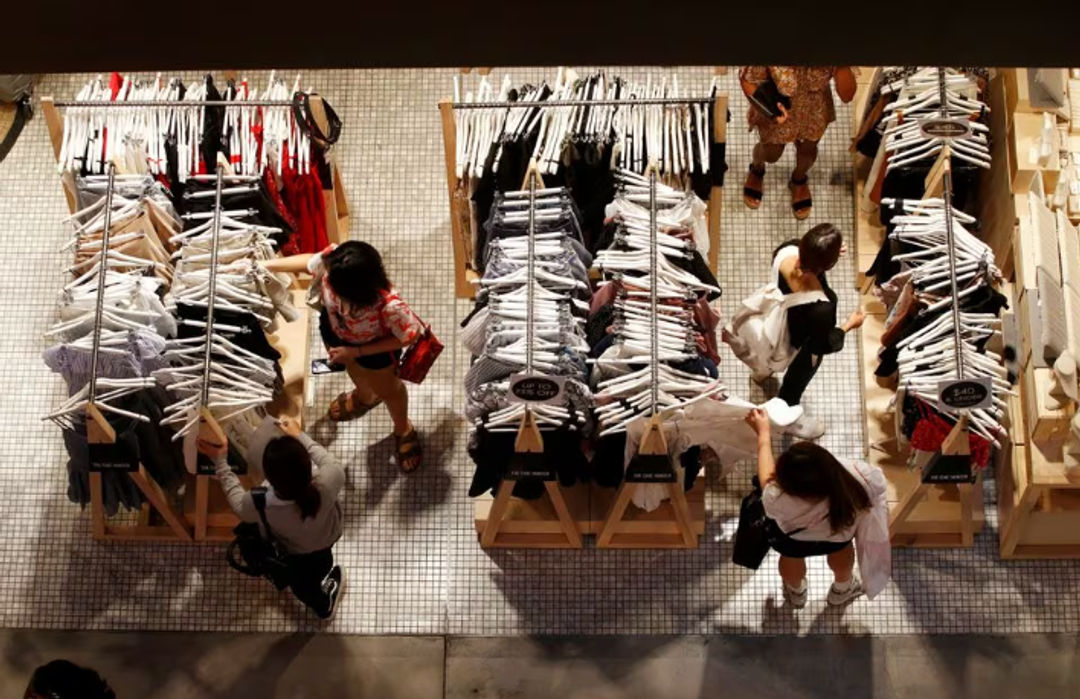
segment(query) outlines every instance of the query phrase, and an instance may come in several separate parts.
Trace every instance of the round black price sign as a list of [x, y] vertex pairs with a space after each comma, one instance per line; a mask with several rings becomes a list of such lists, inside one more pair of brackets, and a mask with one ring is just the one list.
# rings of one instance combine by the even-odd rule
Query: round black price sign
[[982, 383], [974, 381], [962, 381], [957, 381], [942, 389], [940, 393], [940, 401], [944, 406], [955, 409], [963, 409], [978, 406], [986, 401], [989, 396], [989, 392], [986, 386]]
[[955, 119], [933, 119], [920, 122], [920, 129], [925, 136], [937, 138], [959, 138], [967, 136], [971, 130], [970, 126], [965, 120]]
[[560, 389], [559, 383], [551, 379], [537, 376], [528, 376], [513, 383], [511, 390], [516, 397], [524, 401], [539, 402], [550, 400], [558, 396]]

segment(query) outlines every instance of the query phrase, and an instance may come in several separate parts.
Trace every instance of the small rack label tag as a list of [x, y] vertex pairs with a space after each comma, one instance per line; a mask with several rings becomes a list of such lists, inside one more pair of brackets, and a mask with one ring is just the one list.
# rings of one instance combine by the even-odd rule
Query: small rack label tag
[[944, 410], [971, 409], [991, 408], [993, 404], [992, 389], [992, 381], [989, 377], [974, 379], [965, 379], [941, 381], [938, 384], [938, 408]]
[[548, 404], [556, 404], [560, 402], [565, 388], [565, 377], [550, 376], [535, 374], [516, 373], [511, 375], [509, 387], [510, 392], [509, 401], [513, 403]]
[[88, 445], [89, 449], [89, 472], [134, 472], [139, 470], [139, 461], [133, 458], [124, 445], [117, 443], [93, 443]]
[[969, 122], [964, 119], [942, 118], [922, 120], [919, 126], [922, 134], [927, 137], [934, 138], [962, 138], [968, 136], [971, 132], [971, 127]]

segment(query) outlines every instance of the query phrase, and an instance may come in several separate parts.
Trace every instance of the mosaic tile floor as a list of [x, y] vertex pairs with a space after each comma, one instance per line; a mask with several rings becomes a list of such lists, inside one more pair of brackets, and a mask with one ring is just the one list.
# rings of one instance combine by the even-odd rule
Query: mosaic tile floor
[[[988, 487], [987, 527], [971, 550], [897, 550], [893, 583], [873, 604], [860, 599], [844, 611], [827, 610], [823, 600], [830, 576], [823, 560], [811, 562], [811, 603], [797, 615], [779, 605], [779, 580], [771, 559], [756, 574], [730, 564], [730, 540], [750, 464], [740, 464], [728, 479], [709, 479], [707, 534], [696, 551], [481, 551], [472, 529], [472, 503], [465, 494], [470, 476], [460, 383], [467, 360], [454, 333], [469, 304], [453, 300], [452, 258], [437, 100], [450, 93], [452, 70], [306, 72], [303, 82], [329, 97], [345, 122], [339, 154], [352, 213], [352, 234], [380, 247], [397, 287], [446, 342], [449, 348], [424, 386], [411, 390], [414, 419], [427, 436], [427, 465], [421, 473], [404, 478], [390, 462], [389, 419], [382, 411], [336, 430], [318, 423], [312, 432], [351, 467], [345, 498], [346, 532], [334, 551], [350, 577], [349, 592], [334, 622], [318, 625], [294, 600], [227, 569], [218, 546], [102, 544], [91, 540], [88, 517], [66, 499], [65, 454], [58, 430], [39, 416], [63, 398], [63, 384], [39, 360], [62, 276], [65, 208], [43, 119], [35, 118], [0, 169], [0, 555], [0, 626], [11, 627], [257, 631], [323, 630], [356, 633], [546, 634], [565, 633], [876, 633], [1080, 631], [1080, 562], [1003, 563], [997, 559], [993, 487]], [[797, 225], [790, 213], [786, 181], [791, 153], [768, 173], [762, 209], [752, 213], [741, 204], [741, 184], [752, 145], [732, 73], [721, 84], [734, 96], [728, 148], [730, 175], [723, 208], [721, 267], [724, 312], [764, 280], [774, 245], [823, 220], [852, 229], [848, 143], [850, 112], [845, 107], [822, 144], [820, 158], [810, 177], [816, 206], [809, 221]], [[862, 446], [856, 343], [827, 359], [809, 391], [805, 405], [829, 423], [824, 445], [842, 455], [857, 455]], [[855, 307], [850, 258], [831, 275], [844, 315]], [[752, 395], [748, 373], [726, 350], [721, 374], [737, 394]], [[38, 94], [70, 97], [86, 76], [48, 76]], [[346, 380], [339, 375], [316, 380], [314, 417]], [[704, 93], [712, 76], [709, 69], [679, 69], [680, 84]], [[511, 70], [515, 82], [545, 76], [549, 71]], [[669, 70], [619, 69], [626, 77], [669, 74]]]

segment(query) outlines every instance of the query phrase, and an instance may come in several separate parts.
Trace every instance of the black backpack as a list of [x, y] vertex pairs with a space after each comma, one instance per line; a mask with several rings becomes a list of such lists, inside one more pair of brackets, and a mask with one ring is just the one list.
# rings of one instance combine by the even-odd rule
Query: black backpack
[[242, 522], [234, 528], [235, 539], [230, 543], [226, 553], [226, 558], [230, 566], [243, 574], [253, 577], [264, 577], [274, 584], [278, 590], [282, 590], [289, 585], [290, 577], [288, 555], [274, 537], [265, 514], [267, 488], [263, 487], [251, 488], [250, 494], [266, 532], [265, 539], [256, 523]]

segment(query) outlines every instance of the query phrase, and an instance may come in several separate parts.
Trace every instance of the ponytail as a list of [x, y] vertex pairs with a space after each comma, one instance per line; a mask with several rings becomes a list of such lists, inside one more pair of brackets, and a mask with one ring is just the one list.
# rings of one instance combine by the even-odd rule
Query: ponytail
[[798, 442], [777, 459], [775, 479], [782, 491], [790, 495], [812, 501], [828, 500], [830, 525], [833, 532], [844, 530], [854, 525], [859, 513], [871, 507], [870, 497], [863, 485], [827, 450], [810, 442]]
[[283, 499], [292, 501], [299, 507], [302, 519], [317, 516], [321, 503], [320, 494], [312, 478], [312, 469], [310, 456], [305, 446], [298, 440], [290, 436], [282, 436], [270, 440], [265, 447], [263, 458], [263, 469], [267, 478], [277, 494]]
[[301, 512], [301, 518], [304, 519], [317, 515], [321, 502], [321, 496], [313, 481], [309, 481], [308, 485], [305, 487], [299, 496], [294, 499]]

